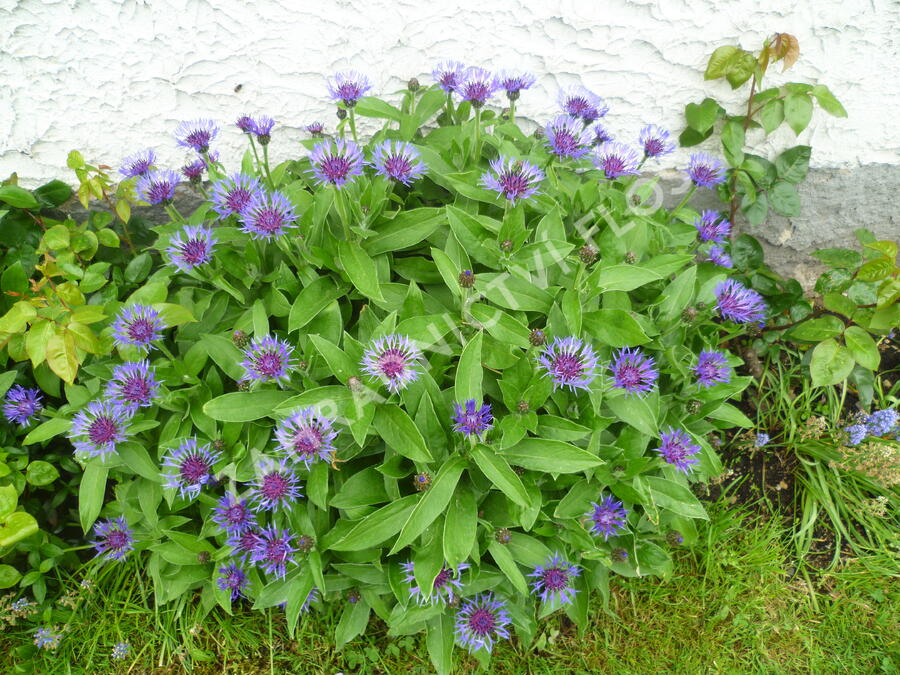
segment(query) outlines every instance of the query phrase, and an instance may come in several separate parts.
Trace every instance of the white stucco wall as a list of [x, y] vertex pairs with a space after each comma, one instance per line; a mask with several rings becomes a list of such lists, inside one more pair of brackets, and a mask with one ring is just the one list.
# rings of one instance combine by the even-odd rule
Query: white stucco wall
[[[147, 146], [156, 148], [164, 163], [176, 168], [186, 159], [170, 135], [179, 120], [200, 116], [214, 117], [228, 128], [217, 146], [227, 162], [244, 144], [232, 121], [241, 112], [273, 114], [279, 124], [272, 149], [275, 160], [297, 154], [302, 125], [317, 119], [334, 128], [333, 108], [326, 99], [325, 76], [348, 66], [369, 73], [377, 91], [392, 96], [412, 75], [427, 83], [432, 64], [447, 57], [489, 67], [522, 66], [540, 75], [537, 87], [524, 94], [518, 110], [531, 120], [544, 120], [555, 112], [555, 92], [562, 85], [582, 83], [606, 98], [612, 109], [606, 123], [621, 141], [633, 138], [644, 123], [655, 122], [680, 132], [684, 104], [709, 94], [735, 101], [727, 85], [703, 82], [702, 71], [709, 53], [718, 45], [736, 43], [755, 50], [765, 35], [780, 31], [796, 34], [801, 46], [801, 61], [783, 77], [775, 67], [772, 82], [805, 81], [826, 83], [844, 103], [850, 118], [837, 120], [819, 112], [800, 140], [813, 143], [813, 165], [848, 168], [868, 163], [900, 163], [900, 127], [896, 118], [900, 97], [900, 2], [883, 0], [255, 0], [0, 0], [0, 176], [16, 170], [27, 186], [52, 177], [69, 177], [64, 160], [69, 149], [79, 148], [89, 160], [117, 166], [121, 156]], [[666, 163], [684, 163], [687, 153], [681, 152]]]

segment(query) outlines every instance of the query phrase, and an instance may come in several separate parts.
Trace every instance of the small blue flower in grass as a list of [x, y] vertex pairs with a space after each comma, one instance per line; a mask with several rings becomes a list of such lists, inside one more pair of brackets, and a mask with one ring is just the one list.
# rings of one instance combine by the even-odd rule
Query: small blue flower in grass
[[220, 575], [217, 581], [217, 585], [221, 590], [230, 592], [230, 598], [232, 602], [244, 596], [244, 592], [249, 584], [249, 581], [246, 574], [240, 567], [235, 564], [231, 564], [218, 569]]
[[228, 493], [219, 499], [218, 503], [212, 510], [212, 521], [230, 535], [240, 534], [251, 530], [257, 523], [246, 499], [240, 499], [232, 493]]
[[200, 493], [203, 486], [214, 482], [213, 467], [221, 459], [221, 453], [208, 445], [200, 445], [196, 439], [192, 438], [184, 441], [176, 448], [167, 453], [162, 462], [164, 469], [165, 487], [177, 490], [182, 497], [189, 499], [196, 498]]
[[331, 185], [341, 188], [356, 177], [362, 174], [363, 162], [362, 152], [357, 144], [350, 140], [338, 138], [338, 139], [322, 141], [315, 146], [309, 156], [313, 175], [320, 185]]
[[141, 176], [149, 172], [154, 166], [156, 162], [156, 154], [153, 149], [147, 148], [123, 159], [119, 171], [124, 177], [128, 178]]
[[640, 160], [636, 151], [625, 144], [613, 142], [608, 142], [598, 147], [594, 150], [591, 158], [595, 166], [602, 171], [608, 180], [613, 180], [626, 175], [635, 175], [639, 174], [638, 165]]
[[512, 622], [503, 601], [495, 600], [493, 593], [485, 593], [466, 601], [456, 614], [454, 631], [458, 643], [473, 653], [482, 649], [490, 653], [495, 642], [500, 638], [509, 639], [509, 632], [507, 628]]
[[379, 175], [389, 179], [397, 181], [407, 186], [423, 176], [427, 168], [420, 158], [420, 152], [410, 143], [394, 140], [386, 140], [374, 147], [372, 151], [372, 160], [369, 164], [374, 167]]
[[730, 256], [722, 246], [712, 246], [709, 251], [706, 260], [715, 264], [721, 267], [729, 269], [733, 268], [733, 263]]
[[718, 285], [715, 289], [715, 293], [717, 300], [717, 308], [722, 317], [737, 323], [756, 323], [764, 326], [767, 307], [761, 295], [756, 291], [746, 287], [736, 280], [728, 279]]
[[236, 531], [230, 534], [225, 544], [232, 549], [232, 555], [240, 561], [245, 562], [251, 561], [253, 553], [259, 541], [261, 531], [255, 525], [240, 532]]
[[114, 340], [117, 346], [132, 346], [145, 351], [153, 347], [151, 343], [162, 338], [162, 332], [167, 326], [158, 311], [147, 305], [135, 304], [121, 309], [111, 327]]
[[567, 115], [561, 115], [548, 122], [544, 129], [546, 141], [551, 153], [561, 158], [580, 158], [589, 152], [593, 139], [591, 131], [585, 127], [583, 122], [578, 118]]
[[117, 445], [127, 440], [130, 435], [128, 424], [132, 414], [122, 406], [111, 400], [91, 401], [74, 416], [68, 435], [74, 446], [76, 452], [83, 452], [92, 457], [105, 457], [116, 452]]
[[313, 586], [309, 592], [304, 602], [301, 606], [300, 611], [301, 614], [305, 614], [309, 612], [312, 604], [320, 599], [321, 594], [317, 586]]
[[493, 427], [493, 417], [490, 403], [484, 403], [479, 407], [475, 399], [469, 399], [462, 405], [454, 402], [453, 430], [468, 436], [474, 435], [480, 438], [482, 434]]
[[536, 81], [536, 76], [532, 73], [520, 70], [504, 69], [497, 74], [497, 80], [499, 87], [506, 91], [507, 97], [511, 100], [517, 99], [520, 91], [529, 89]]
[[545, 175], [538, 167], [527, 161], [500, 156], [490, 161], [491, 170], [483, 174], [481, 178], [481, 185], [498, 193], [514, 204], [519, 200], [527, 199], [537, 193], [539, 186]]
[[20, 385], [13, 385], [7, 393], [3, 408], [4, 415], [9, 422], [14, 422], [23, 427], [31, 423], [32, 418], [37, 416], [43, 408], [42, 395], [38, 388], [26, 388]]
[[869, 434], [873, 436], [883, 437], [891, 433], [897, 426], [900, 416], [895, 409], [886, 409], [873, 412], [865, 421]]
[[598, 504], [592, 502], [592, 510], [585, 515], [590, 523], [590, 531], [595, 536], [603, 536], [605, 541], [611, 536], [616, 536], [625, 529], [627, 511], [624, 507], [622, 502], [609, 495]]
[[725, 171], [720, 160], [706, 153], [694, 153], [690, 158], [688, 167], [686, 171], [691, 180], [696, 186], [701, 187], [712, 188], [726, 180]]
[[240, 216], [241, 230], [255, 239], [268, 240], [284, 234], [289, 229], [293, 227], [298, 217], [290, 200], [281, 192], [268, 193], [260, 191], [246, 204]]
[[499, 83], [496, 77], [487, 70], [479, 67], [468, 67], [464, 73], [462, 82], [457, 86], [456, 91], [464, 101], [469, 101], [473, 108], [480, 108], [494, 95], [499, 87]]
[[293, 544], [293, 534], [288, 530], [279, 530], [274, 525], [259, 531], [256, 541], [251, 554], [251, 560], [262, 567], [267, 574], [280, 578], [286, 576], [286, 568], [289, 563], [295, 563], [293, 556], [298, 550]]
[[448, 93], [456, 92], [462, 81], [465, 65], [457, 61], [450, 61], [439, 62], [432, 72], [432, 77], [442, 90]]
[[233, 214], [240, 215], [253, 198], [263, 190], [258, 178], [242, 173], [236, 173], [226, 178], [218, 181], [212, 186], [210, 196], [213, 209], [221, 219]]
[[613, 375], [613, 387], [624, 390], [627, 395], [633, 394], [642, 395], [652, 391], [659, 375], [654, 358], [645, 354], [638, 348], [623, 348], [615, 353], [611, 368]]
[[565, 605], [573, 602], [577, 591], [572, 585], [574, 579], [580, 575], [579, 567], [563, 559], [557, 552], [548, 558], [544, 565], [538, 566], [528, 576], [535, 579], [532, 583], [533, 593], [539, 597], [543, 603], [560, 604]]
[[240, 382], [266, 382], [273, 381], [280, 384], [288, 383], [290, 376], [290, 372], [294, 365], [293, 357], [293, 348], [287, 341], [271, 336], [265, 336], [252, 340], [242, 353], [244, 358], [240, 365], [244, 368], [245, 374], [241, 377]]
[[675, 148], [675, 143], [669, 140], [670, 136], [669, 131], [658, 126], [653, 124], [643, 127], [639, 133], [638, 142], [643, 150], [644, 157], [649, 158], [655, 158], [673, 152]]
[[173, 170], [154, 170], [139, 176], [136, 186], [136, 191], [138, 198], [151, 205], [168, 204], [174, 199], [176, 188], [180, 181], [180, 176]]
[[109, 560], [122, 560], [134, 547], [133, 531], [129, 527], [124, 517], [96, 522], [94, 529], [95, 539], [91, 542], [97, 552], [97, 556], [102, 556]]
[[399, 392], [418, 378], [420, 372], [416, 367], [423, 359], [422, 352], [412, 343], [408, 337], [395, 334], [391, 334], [372, 341], [362, 357], [361, 366], [366, 374], [384, 384], [391, 393]]
[[693, 370], [697, 378], [697, 383], [700, 387], [707, 388], [714, 386], [720, 383], [729, 383], [731, 375], [731, 369], [727, 362], [727, 356], [721, 352], [711, 351], [701, 351], [698, 356], [698, 361]]
[[35, 645], [40, 649], [51, 651], [56, 650], [59, 646], [62, 639], [62, 634], [55, 626], [51, 628], [42, 627], [35, 630], [33, 640]]
[[367, 76], [353, 70], [337, 72], [328, 82], [328, 88], [329, 94], [333, 101], [340, 101], [347, 107], [353, 107], [364, 94], [370, 90], [372, 86]]
[[114, 660], [125, 660], [129, 656], [131, 648], [129, 643], [125, 642], [118, 642], [113, 647], [111, 651], [111, 658]]
[[111, 380], [107, 384], [105, 391], [105, 396], [121, 406], [133, 415], [139, 408], [151, 406], [159, 397], [160, 382], [156, 379], [154, 371], [147, 360], [142, 360], [135, 362], [127, 362], [114, 367]]
[[211, 261], [214, 248], [217, 238], [212, 229], [202, 226], [192, 226], [188, 225], [170, 238], [170, 244], [166, 251], [173, 265], [184, 272], [188, 272]]
[[308, 470], [315, 461], [332, 462], [336, 450], [333, 443], [338, 433], [333, 429], [333, 419], [318, 414], [312, 407], [293, 412], [288, 418], [276, 423], [275, 434], [279, 449], [290, 459], [303, 462]]
[[858, 446], [869, 434], [869, 428], [864, 424], [855, 424], [847, 427], [843, 430], [848, 433], [846, 444], [850, 446]]
[[560, 91], [557, 99], [561, 109], [568, 115], [579, 118], [588, 123], [592, 122], [606, 115], [609, 109], [601, 97], [582, 86], [573, 86]]
[[768, 433], [760, 432], [756, 434], [754, 441], [754, 447], [759, 448], [763, 447], [770, 442], [770, 437]]
[[257, 477], [250, 491], [251, 498], [256, 504], [256, 510], [273, 511], [280, 508], [287, 507], [300, 498], [302, 494], [296, 473], [283, 462], [277, 462], [267, 458], [257, 466]]
[[664, 460], [686, 474], [698, 461], [693, 455], [700, 453], [701, 449], [686, 432], [669, 427], [667, 431], [661, 433], [661, 444], [658, 451]]
[[731, 225], [729, 221], [720, 217], [719, 211], [711, 210], [704, 210], [699, 218], [695, 219], [693, 224], [697, 231], [699, 241], [704, 242], [714, 242], [720, 244], [724, 243], [730, 234]]
[[538, 357], [538, 364], [552, 380], [554, 390], [562, 388], [569, 388], [573, 392], [579, 389], [588, 390], [591, 384], [596, 377], [598, 361], [597, 356], [590, 344], [572, 336], [563, 338], [556, 337], [550, 344], [545, 346], [543, 351]]
[[470, 567], [467, 563], [461, 563], [454, 568], [444, 565], [434, 580], [431, 593], [426, 596], [416, 584], [413, 562], [401, 563], [401, 567], [405, 575], [404, 580], [410, 587], [410, 596], [416, 599], [418, 605], [433, 604], [445, 604], [452, 601], [462, 589], [461, 573]]
[[179, 146], [190, 148], [201, 154], [207, 152], [211, 143], [218, 134], [219, 128], [215, 122], [209, 119], [197, 119], [181, 122], [176, 128], [174, 134], [176, 140]]

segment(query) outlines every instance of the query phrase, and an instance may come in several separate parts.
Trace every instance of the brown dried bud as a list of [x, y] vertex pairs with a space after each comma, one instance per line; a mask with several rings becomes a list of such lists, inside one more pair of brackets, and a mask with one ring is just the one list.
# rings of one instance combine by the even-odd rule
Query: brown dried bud
[[310, 552], [315, 546], [315, 540], [313, 537], [306, 535], [301, 535], [298, 539], [298, 548], [301, 552], [306, 553]]
[[706, 303], [702, 302], [697, 302], [695, 306], [698, 312], [703, 311], [705, 310], [707, 306]]
[[423, 472], [415, 475], [413, 481], [415, 489], [419, 492], [423, 492], [429, 488], [431, 484], [431, 476], [427, 472]]
[[336, 112], [336, 117], [337, 115], [338, 120], [344, 120], [347, 116], [347, 111], [343, 108], [338, 108]]
[[624, 258], [624, 262], [627, 264], [633, 264], [636, 262], [637, 258], [634, 252], [629, 251], [625, 253]]
[[508, 253], [512, 250], [513, 246], [513, 242], [508, 239], [501, 242], [500, 247], [503, 252]]
[[757, 324], [747, 324], [747, 334], [751, 337], [759, 337], [762, 333], [761, 327]]
[[539, 139], [544, 137], [545, 135], [544, 129], [541, 127], [539, 127], [534, 130], [533, 135], [534, 137]]
[[628, 561], [629, 555], [627, 550], [621, 547], [613, 550], [612, 553], [612, 557], [614, 561], [624, 563]]
[[221, 451], [225, 449], [225, 443], [223, 439], [216, 439], [213, 443], [213, 445], [214, 449], [221, 452]]
[[460, 287], [468, 289], [473, 287], [475, 283], [475, 276], [472, 270], [463, 270], [460, 274], [458, 278]]
[[531, 331], [529, 338], [530, 343], [535, 346], [542, 346], [546, 341], [544, 331], [537, 329]]
[[511, 539], [511, 531], [507, 528], [499, 528], [495, 533], [495, 538], [498, 543], [505, 545], [509, 543]]
[[206, 551], [200, 551], [197, 555], [197, 559], [200, 564], [205, 564], [209, 562], [211, 558], [210, 552]]
[[591, 265], [597, 260], [598, 252], [596, 248], [586, 244], [580, 248], [578, 253], [581, 261], [586, 265]]
[[249, 336], [245, 332], [241, 330], [235, 330], [232, 335], [232, 341], [235, 346], [239, 348], [244, 348], [249, 344], [250, 340]]
[[362, 391], [364, 387], [362, 380], [356, 376], [352, 376], [348, 378], [347, 385], [350, 390], [355, 393], [358, 393]]
[[666, 535], [666, 540], [669, 545], [673, 547], [682, 545], [684, 543], [684, 539], [681, 533], [676, 530], [670, 530]]
[[682, 316], [683, 321], [688, 322], [692, 322], [696, 319], [697, 315], [697, 310], [693, 307], [688, 307], [683, 310], [681, 317]]
[[521, 413], [525, 413], [529, 411], [530, 407], [527, 401], [523, 400], [520, 400], [517, 405], [517, 410]]
[[694, 415], [698, 413], [702, 407], [702, 403], [698, 400], [691, 400], [687, 405], [687, 409], [690, 414]]
[[512, 466], [513, 470], [518, 476], [522, 476], [524, 475], [526, 470], [522, 467], [520, 466]]
[[414, 92], [418, 91], [420, 87], [420, 83], [417, 78], [413, 77], [408, 80], [407, 87], [409, 91]]
[[248, 379], [239, 381], [237, 386], [239, 391], [246, 392], [250, 390], [251, 386], [251, 383]]

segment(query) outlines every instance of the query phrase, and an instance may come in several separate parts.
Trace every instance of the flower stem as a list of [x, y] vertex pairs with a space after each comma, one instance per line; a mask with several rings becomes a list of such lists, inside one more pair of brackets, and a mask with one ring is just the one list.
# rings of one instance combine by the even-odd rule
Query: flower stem
[[474, 139], [473, 152], [474, 162], [477, 167], [480, 156], [480, 143], [481, 121], [481, 108], [477, 107], [475, 110], [475, 118], [474, 116], [475, 124]]
[[255, 160], [256, 164], [258, 168], [258, 172], [260, 175], [264, 175], [263, 165], [260, 159], [252, 133], [249, 136], [250, 144]]
[[274, 184], [272, 179], [270, 170], [269, 166], [268, 149], [268, 144], [266, 144], [262, 146], [263, 148], [263, 158], [265, 174], [270, 188], [274, 190]]
[[445, 108], [448, 124], [452, 126], [454, 123], [454, 108], [452, 98], [452, 92], [447, 93]]
[[510, 99], [509, 104], [509, 120], [511, 123], [515, 123], [515, 114], [516, 104], [515, 100]]
[[186, 222], [184, 218], [173, 204], [169, 204], [165, 205], [165, 210], [169, 215], [173, 222], [182, 223]]
[[683, 198], [675, 208], [672, 212], [673, 217], [669, 222], [674, 222], [674, 218], [677, 213], [688, 201], [692, 196], [696, 190], [697, 185], [693, 183]]
[[165, 356], [167, 356], [171, 363], [175, 363], [176, 359], [170, 350], [166, 346], [163, 341], [159, 341], [156, 345]]
[[349, 110], [349, 122], [352, 136], [355, 143], [358, 143], [358, 139], [357, 134], [355, 122], [355, 112], [353, 106]]

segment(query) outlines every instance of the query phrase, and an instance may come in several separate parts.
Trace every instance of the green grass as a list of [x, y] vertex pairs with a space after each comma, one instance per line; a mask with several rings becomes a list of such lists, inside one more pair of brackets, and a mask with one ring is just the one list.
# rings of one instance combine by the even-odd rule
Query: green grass
[[[616, 578], [611, 584], [610, 613], [601, 611], [598, 599], [585, 635], [558, 617], [550, 617], [532, 649], [515, 642], [501, 644], [495, 651], [491, 672], [500, 673], [895, 673], [900, 661], [900, 586], [895, 578], [877, 575], [858, 561], [850, 561], [827, 573], [808, 579], [795, 573], [789, 561], [790, 546], [780, 521], [725, 508], [720, 503], [712, 507], [712, 518], [695, 547], [676, 552], [676, 575], [670, 580]], [[69, 673], [270, 673], [432, 673], [423, 641], [419, 636], [387, 637], [385, 626], [374, 620], [366, 634], [338, 653], [332, 648], [336, 616], [327, 610], [303, 619], [294, 640], [287, 637], [279, 612], [268, 615], [248, 611], [232, 616], [216, 611], [200, 620], [197, 607], [154, 609], [132, 566], [121, 566], [83, 597], [57, 654], [37, 653], [29, 643], [36, 623], [20, 624], [0, 634], [0, 672]], [[116, 670], [108, 656], [113, 643], [125, 639], [133, 645], [132, 657]], [[457, 650], [460, 673], [477, 672], [477, 661]]]

